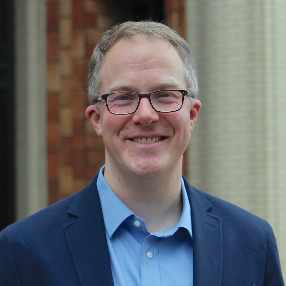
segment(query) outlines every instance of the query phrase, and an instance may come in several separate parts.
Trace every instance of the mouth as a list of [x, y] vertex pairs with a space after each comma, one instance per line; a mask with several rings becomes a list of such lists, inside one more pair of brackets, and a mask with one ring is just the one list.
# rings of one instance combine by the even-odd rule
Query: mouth
[[165, 137], [158, 136], [160, 137], [146, 138], [131, 138], [130, 140], [134, 142], [137, 142], [145, 144], [152, 143], [164, 140], [165, 139], [167, 138]]

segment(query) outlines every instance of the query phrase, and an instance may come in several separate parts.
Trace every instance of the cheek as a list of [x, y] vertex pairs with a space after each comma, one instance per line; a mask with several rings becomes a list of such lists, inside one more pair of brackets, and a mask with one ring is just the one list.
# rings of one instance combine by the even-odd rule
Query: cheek
[[191, 136], [191, 128], [190, 119], [186, 112], [183, 117], [178, 118], [178, 121], [176, 121], [176, 126], [174, 126], [175, 130], [177, 130], [178, 134], [183, 145], [184, 145], [188, 146]]
[[120, 118], [120, 116], [119, 115], [107, 114], [107, 116], [102, 117], [101, 120], [102, 134], [103, 138], [107, 140], [111, 140], [110, 138], [113, 136], [117, 136], [122, 128], [124, 127], [125, 122], [124, 118]]
[[191, 131], [191, 126], [190, 113], [188, 109], [189, 108], [185, 108], [180, 110], [180, 113], [174, 113], [175, 117], [173, 119], [174, 128], [178, 130], [180, 130], [185, 134], [189, 133], [190, 129]]

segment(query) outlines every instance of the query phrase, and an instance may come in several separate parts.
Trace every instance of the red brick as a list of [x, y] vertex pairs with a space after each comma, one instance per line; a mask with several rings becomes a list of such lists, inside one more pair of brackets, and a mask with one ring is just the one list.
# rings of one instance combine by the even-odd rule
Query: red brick
[[95, 130], [93, 134], [85, 135], [85, 148], [88, 150], [95, 150], [100, 152], [104, 152], [104, 146], [103, 141], [101, 136], [96, 135]]
[[88, 28], [86, 32], [86, 38], [87, 44], [91, 44], [95, 46], [102, 37], [102, 32], [96, 31], [95, 29], [89, 28]]
[[89, 60], [90, 60], [91, 57], [93, 53], [93, 51], [95, 47], [95, 45], [93, 44], [87, 44], [86, 47], [86, 55]]
[[48, 113], [48, 121], [58, 121], [59, 119], [59, 94], [57, 93], [49, 93], [48, 96], [48, 107], [47, 105]]
[[49, 32], [47, 35], [47, 57], [48, 61], [53, 60], [58, 60], [59, 58], [59, 37], [58, 32]]
[[99, 166], [93, 165], [89, 165], [87, 168], [87, 180], [90, 181], [92, 180], [95, 175], [99, 172], [100, 168], [97, 167]]
[[85, 61], [81, 60], [74, 60], [72, 61], [73, 69], [73, 74], [72, 79], [73, 77], [72, 86], [74, 88], [81, 88], [85, 87], [87, 82], [88, 82], [88, 78], [87, 76], [85, 77], [83, 76], [87, 73], [83, 70], [89, 68], [85, 65]]
[[73, 40], [72, 51], [72, 55], [73, 59], [83, 59], [85, 55], [85, 39], [83, 30], [78, 29], [73, 31]]
[[62, 85], [61, 100], [61, 104], [66, 105], [70, 105], [72, 102], [72, 86], [72, 81], [70, 77], [64, 77], [66, 78], [62, 78]]
[[85, 180], [81, 179], [76, 179], [75, 181], [74, 179], [73, 185], [74, 189], [73, 187], [73, 193], [76, 193], [82, 189], [87, 185], [87, 182]]
[[73, 152], [73, 164], [74, 178], [77, 179], [83, 179], [85, 175], [85, 171], [84, 151], [78, 150], [74, 151]]
[[72, 10], [72, 0], [60, 0], [59, 4], [59, 8], [60, 14], [61, 16], [65, 16], [67, 17], [71, 16]]
[[81, 119], [81, 120], [85, 118], [85, 99], [84, 97], [86, 96], [83, 90], [74, 90], [72, 93], [72, 99], [73, 117], [75, 119]]
[[63, 49], [63, 47], [68, 48], [72, 45], [72, 22], [70, 18], [61, 18], [60, 23], [60, 45]]
[[82, 120], [76, 120], [78, 121], [74, 121], [73, 127], [74, 129], [73, 134], [74, 132], [73, 139], [73, 150], [83, 150], [84, 148], [84, 121]]
[[48, 179], [51, 181], [60, 179], [59, 178], [59, 154], [56, 152], [49, 152], [48, 155]]
[[96, 133], [90, 121], [86, 118], [85, 121], [85, 134], [90, 135], [95, 135]]
[[73, 160], [72, 158], [73, 154], [72, 152], [73, 146], [73, 141], [72, 137], [68, 137], [66, 138], [62, 138], [62, 163], [66, 165], [71, 164], [72, 164]]
[[85, 148], [89, 150], [94, 150], [95, 147], [97, 142], [96, 137], [92, 135], [86, 135], [85, 138]]
[[72, 23], [73, 27], [82, 27], [84, 24], [84, 11], [83, 0], [73, 0], [72, 7]]
[[51, 3], [47, 5], [47, 29], [49, 30], [53, 30], [58, 29], [59, 25], [59, 8], [58, 3]]
[[180, 27], [179, 26], [179, 12], [177, 11], [175, 11], [171, 13], [170, 16], [171, 16], [170, 21], [171, 19], [170, 26], [171, 28], [177, 31]]
[[48, 123], [48, 150], [51, 151], [58, 151], [60, 142], [59, 127], [59, 123], [57, 122], [50, 122], [52, 123]]
[[104, 152], [98, 151], [92, 150], [94, 151], [87, 151], [86, 154], [87, 158], [86, 158], [88, 166], [89, 165], [96, 165], [98, 163], [102, 164], [103, 166], [104, 162]]
[[186, 9], [186, 1], [184, 0], [179, 0], [179, 9], [181, 9], [185, 11]]
[[168, 13], [174, 10], [178, 9], [179, 5], [179, 3], [177, 3], [181, 0], [165, 0], [166, 9], [167, 13]]
[[186, 38], [186, 27], [184, 23], [186, 22], [183, 20], [181, 22], [181, 18], [180, 17], [179, 24], [179, 30], [177, 31], [180, 36], [184, 38]]
[[85, 18], [86, 24], [89, 27], [94, 28], [96, 27], [97, 19], [96, 15], [92, 14], [87, 14]]
[[113, 19], [108, 15], [102, 14], [98, 16], [97, 21], [97, 28], [103, 31], [110, 29], [113, 25]]
[[49, 184], [49, 205], [56, 203], [59, 199], [59, 182], [57, 181], [50, 181]]
[[95, 149], [96, 151], [101, 153], [104, 154], [105, 148], [102, 137], [96, 136], [95, 139], [96, 137], [96, 142]]
[[61, 135], [64, 137], [71, 137], [73, 134], [73, 125], [72, 111], [71, 107], [67, 106], [63, 107], [62, 107], [60, 111], [61, 114], [60, 115], [61, 121], [60, 119], [61, 125]]
[[47, 83], [48, 92], [55, 93], [60, 91], [60, 71], [59, 64], [56, 62], [49, 62], [47, 66], [48, 70], [48, 74]]
[[94, 14], [107, 14], [110, 7], [106, 4], [106, 1], [102, 1], [86, 0], [84, 4], [85, 4], [85, 10], [87, 13]]
[[63, 166], [61, 169], [61, 173], [60, 190], [62, 198], [67, 197], [73, 194], [73, 187], [74, 181], [73, 170], [71, 166]]
[[61, 58], [61, 74], [63, 77], [67, 77], [71, 76], [72, 72], [72, 66], [71, 53], [71, 49], [69, 48], [63, 48], [65, 49], [61, 49], [61, 54], [60, 52]]

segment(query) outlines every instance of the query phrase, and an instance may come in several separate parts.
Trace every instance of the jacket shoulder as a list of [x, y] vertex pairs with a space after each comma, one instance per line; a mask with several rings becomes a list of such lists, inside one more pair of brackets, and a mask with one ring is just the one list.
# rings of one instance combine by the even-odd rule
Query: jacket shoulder
[[[71, 216], [79, 216], [83, 214], [86, 209], [87, 212], [90, 208], [89, 207], [96, 199], [96, 185], [97, 175], [92, 182], [84, 188], [78, 192], [51, 205], [25, 218], [10, 225], [0, 232], [1, 235], [6, 234], [10, 237], [20, 238], [24, 239], [25, 237], [30, 238], [34, 236], [41, 236], [47, 234], [52, 230], [53, 234], [58, 228], [62, 228], [71, 221]], [[78, 207], [79, 204], [81, 208]]]
[[267, 221], [248, 211], [238, 206], [219, 198], [215, 196], [200, 190], [192, 186], [186, 181], [185, 182], [186, 188], [190, 198], [191, 204], [198, 204], [206, 211], [211, 215], [218, 217], [222, 219], [225, 226], [229, 227], [229, 230], [234, 229], [244, 231], [253, 234], [261, 235], [262, 233], [268, 235], [269, 231], [272, 232], [272, 228]]

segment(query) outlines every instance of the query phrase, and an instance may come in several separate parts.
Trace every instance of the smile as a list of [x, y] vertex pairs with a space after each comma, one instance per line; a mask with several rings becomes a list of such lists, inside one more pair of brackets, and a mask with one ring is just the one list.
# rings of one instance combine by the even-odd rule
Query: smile
[[131, 141], [136, 142], [142, 143], [144, 144], [157, 142], [163, 140], [163, 137], [155, 137], [153, 138], [132, 138]]

